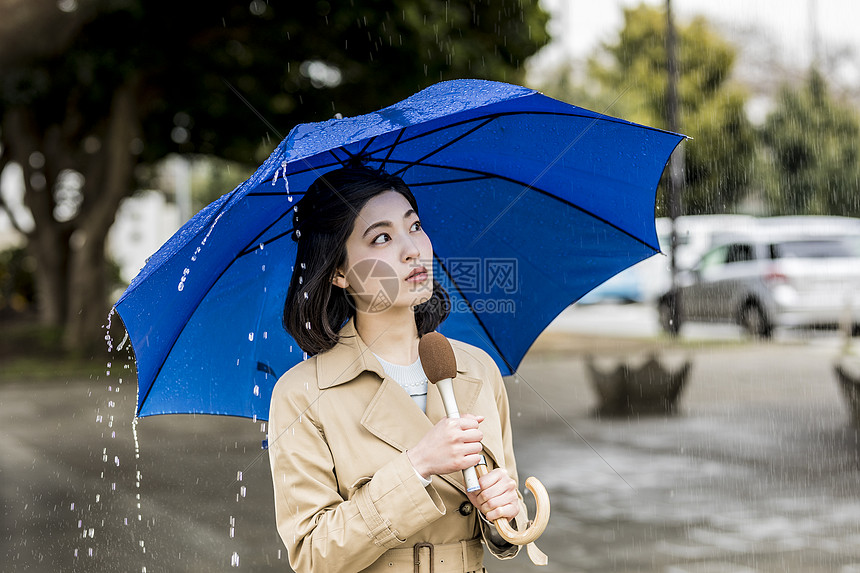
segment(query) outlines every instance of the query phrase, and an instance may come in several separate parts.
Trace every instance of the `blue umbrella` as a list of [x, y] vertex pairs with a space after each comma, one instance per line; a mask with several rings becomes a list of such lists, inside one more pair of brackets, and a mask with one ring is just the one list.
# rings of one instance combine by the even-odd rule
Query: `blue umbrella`
[[283, 305], [295, 258], [295, 243], [291, 240], [292, 208], [312, 181], [321, 174], [356, 160], [398, 175], [412, 188], [420, 207], [422, 223], [434, 243], [434, 275], [451, 295], [452, 312], [439, 331], [488, 351], [505, 375], [513, 373], [538, 334], [566, 307], [616, 273], [658, 252], [654, 215], [656, 186], [671, 152], [684, 137], [579, 108], [519, 86], [479, 80], [457, 80], [436, 84], [390, 107], [362, 116], [296, 126], [251, 178], [198, 213], [153, 255], [116, 304], [135, 351], [139, 389], [137, 415], [204, 413], [267, 419], [271, 390], [278, 377], [306, 356], [281, 325]]

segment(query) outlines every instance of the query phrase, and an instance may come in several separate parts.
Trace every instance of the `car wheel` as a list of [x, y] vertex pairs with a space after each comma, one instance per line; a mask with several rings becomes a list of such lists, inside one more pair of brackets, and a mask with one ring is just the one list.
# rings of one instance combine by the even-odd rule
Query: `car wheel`
[[673, 316], [672, 299], [668, 297], [660, 299], [658, 306], [658, 314], [660, 325], [663, 331], [673, 336], [677, 336], [682, 325], [679, 317], [676, 321]]
[[773, 330], [762, 308], [757, 302], [752, 301], [746, 303], [742, 308], [740, 312], [740, 324], [750, 335], [759, 338], [771, 338]]

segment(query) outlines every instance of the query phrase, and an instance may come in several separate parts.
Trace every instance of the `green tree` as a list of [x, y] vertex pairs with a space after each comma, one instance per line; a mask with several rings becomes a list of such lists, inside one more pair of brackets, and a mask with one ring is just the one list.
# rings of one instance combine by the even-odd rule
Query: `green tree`
[[[755, 146], [755, 132], [744, 113], [744, 94], [728, 82], [736, 51], [712, 30], [704, 18], [697, 18], [688, 23], [677, 24], [680, 115], [680, 131], [693, 138], [685, 144], [685, 188], [682, 199], [684, 214], [730, 212], [746, 194]], [[642, 4], [624, 11], [624, 25], [616, 40], [602, 45], [589, 60], [587, 73], [579, 88], [570, 91], [570, 95], [579, 97], [584, 106], [633, 121], [663, 128], [667, 126], [667, 104], [666, 14], [664, 10]]]
[[546, 16], [533, 0], [479, 0], [441, 3], [434, 0], [323, 0], [311, 2], [214, 0], [204, 4], [158, 0], [33, 0], [17, 13], [11, 0], [0, 0], [0, 10], [16, 14], [15, 25], [0, 24], [0, 170], [13, 161], [24, 168], [25, 203], [36, 226], [17, 223], [36, 259], [37, 296], [42, 323], [65, 326], [67, 346], [82, 346], [99, 340], [98, 329], [107, 314], [105, 238], [120, 201], [133, 191], [137, 166], [153, 163], [169, 153], [208, 154], [248, 164], [256, 163], [297, 123], [367, 112], [392, 103], [436, 81], [458, 77], [475, 77], [517, 82], [521, 79], [524, 60], [546, 42]]
[[807, 83], [798, 89], [783, 87], [775, 109], [769, 114], [761, 131], [766, 150], [764, 162], [765, 172], [770, 174], [766, 186], [768, 198], [774, 212], [781, 214], [826, 214], [860, 216], [860, 196], [857, 191], [860, 180], [860, 147], [860, 123], [855, 110], [834, 100], [828, 93], [825, 78], [815, 69], [811, 69]]

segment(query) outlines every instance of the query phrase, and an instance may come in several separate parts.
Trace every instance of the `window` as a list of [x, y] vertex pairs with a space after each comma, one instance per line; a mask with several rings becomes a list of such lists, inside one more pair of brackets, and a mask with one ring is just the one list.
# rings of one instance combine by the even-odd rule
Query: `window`
[[770, 253], [772, 259], [792, 258], [813, 258], [846, 257], [857, 256], [848, 239], [822, 239], [789, 241], [770, 245]]
[[750, 244], [734, 244], [729, 245], [726, 259], [726, 263], [732, 263], [745, 262], [754, 260], [754, 250]]

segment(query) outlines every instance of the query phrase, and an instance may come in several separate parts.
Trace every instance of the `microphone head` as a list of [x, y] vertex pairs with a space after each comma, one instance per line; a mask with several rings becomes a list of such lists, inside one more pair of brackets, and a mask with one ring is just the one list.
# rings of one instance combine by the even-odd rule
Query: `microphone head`
[[437, 332], [431, 332], [422, 336], [419, 342], [419, 356], [424, 371], [429, 381], [434, 384], [443, 379], [452, 379], [456, 377], [456, 359], [452, 347], [445, 336]]

